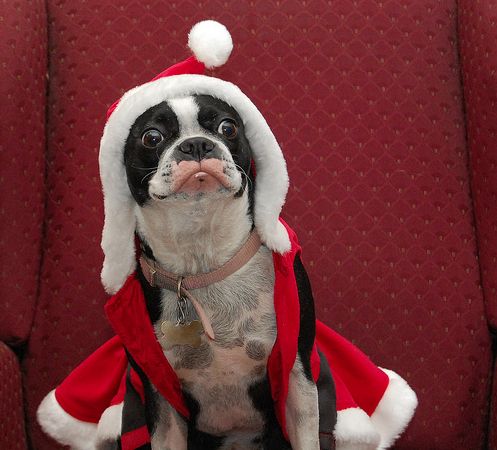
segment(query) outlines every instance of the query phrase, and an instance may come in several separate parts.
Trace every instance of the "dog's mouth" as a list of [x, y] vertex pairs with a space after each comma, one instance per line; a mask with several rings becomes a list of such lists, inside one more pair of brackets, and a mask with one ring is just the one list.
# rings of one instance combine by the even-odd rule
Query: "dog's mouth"
[[181, 161], [172, 165], [172, 181], [168, 195], [163, 195], [159, 193], [152, 194], [156, 199], [163, 200], [169, 195], [174, 194], [182, 194], [193, 195], [201, 193], [210, 193], [225, 189], [230, 190], [232, 187], [232, 183], [226, 173], [223, 161], [216, 158], [210, 158], [199, 161]]

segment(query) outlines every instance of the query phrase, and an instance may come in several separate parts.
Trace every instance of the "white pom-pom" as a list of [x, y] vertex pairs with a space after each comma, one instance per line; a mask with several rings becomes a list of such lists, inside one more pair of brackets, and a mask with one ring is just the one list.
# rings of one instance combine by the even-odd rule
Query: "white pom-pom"
[[223, 65], [228, 59], [233, 48], [233, 44], [231, 36], [226, 27], [218, 22], [211, 20], [207, 20], [198, 23], [192, 27], [188, 37], [188, 46], [192, 51], [197, 60], [203, 63], [208, 68], [218, 67]]

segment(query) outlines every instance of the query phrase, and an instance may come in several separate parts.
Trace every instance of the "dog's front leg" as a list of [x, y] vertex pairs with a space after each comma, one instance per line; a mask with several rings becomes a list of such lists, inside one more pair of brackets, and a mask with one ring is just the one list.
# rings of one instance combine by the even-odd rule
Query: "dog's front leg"
[[319, 420], [318, 393], [316, 385], [312, 379], [308, 379], [304, 372], [299, 356], [298, 355], [294, 366], [290, 374], [288, 394], [286, 406], [286, 416], [288, 436], [293, 450], [320, 450], [319, 437]]
[[152, 450], [187, 450], [187, 425], [184, 419], [168, 404], [166, 400], [161, 397], [158, 403], [158, 416], [155, 428], [151, 437], [151, 444]]
[[[298, 291], [300, 310], [300, 326], [298, 340], [298, 353], [289, 378], [289, 388], [286, 406], [287, 432], [293, 450], [320, 450], [319, 429], [319, 404], [317, 387], [312, 377], [311, 361], [311, 355], [315, 339], [315, 324], [314, 303], [310, 281], [298, 253], [294, 261], [294, 270]], [[326, 447], [322, 450], [331, 450]]]

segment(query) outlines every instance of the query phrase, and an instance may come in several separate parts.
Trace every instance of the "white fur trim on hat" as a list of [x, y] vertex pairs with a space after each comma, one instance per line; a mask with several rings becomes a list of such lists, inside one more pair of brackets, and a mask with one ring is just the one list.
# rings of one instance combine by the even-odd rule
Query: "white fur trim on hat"
[[123, 158], [123, 153], [126, 139], [133, 124], [142, 113], [165, 100], [199, 94], [211, 95], [228, 103], [236, 109], [244, 123], [247, 138], [251, 147], [257, 174], [257, 180], [254, 198], [254, 223], [263, 243], [270, 249], [279, 253], [284, 253], [290, 249], [290, 241], [286, 231], [279, 221], [279, 216], [286, 197], [289, 183], [285, 160], [281, 150], [271, 130], [261, 113], [245, 94], [234, 84], [212, 77], [191, 74], [171, 76], [158, 79], [130, 90], [122, 98], [106, 124], [101, 142], [99, 159], [101, 180], [103, 185], [105, 218], [102, 242], [105, 257], [102, 275], [103, 284], [109, 294], [117, 292], [123, 284], [127, 276], [135, 270], [134, 232], [136, 224], [134, 203], [128, 186]]
[[80, 421], [68, 414], [60, 405], [56, 400], [55, 391], [53, 390], [44, 398], [37, 411], [37, 419], [43, 430], [50, 436], [62, 444], [70, 446], [73, 450], [95, 450], [95, 445], [97, 428], [97, 424]]
[[193, 26], [188, 36], [188, 46], [192, 51], [197, 60], [203, 63], [208, 68], [219, 67], [226, 63], [230, 55], [233, 48], [233, 44], [231, 36], [226, 27], [218, 22], [211, 20], [207, 20], [198, 23]]
[[378, 450], [388, 449], [405, 429], [411, 420], [418, 405], [418, 401], [415, 393], [409, 386], [406, 381], [393, 371], [386, 369], [381, 369], [389, 376], [389, 384], [382, 398], [373, 414], [371, 416], [371, 421], [376, 430], [380, 433], [381, 439]]

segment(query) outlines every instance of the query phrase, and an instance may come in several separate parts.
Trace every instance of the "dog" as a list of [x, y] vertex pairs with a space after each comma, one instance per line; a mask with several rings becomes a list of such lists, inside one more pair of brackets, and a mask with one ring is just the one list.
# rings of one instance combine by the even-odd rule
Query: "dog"
[[[287, 406], [287, 424], [289, 444], [285, 439], [276, 419], [267, 376], [266, 364], [277, 334], [273, 300], [274, 276], [272, 252], [262, 245], [255, 256], [242, 268], [222, 281], [194, 292], [210, 318], [216, 338], [213, 342], [204, 333], [200, 346], [178, 345], [168, 348], [160, 328], [161, 322], [176, 322], [176, 293], [150, 285], [139, 269], [138, 275], [157, 338], [180, 380], [192, 417], [185, 422], [145, 378], [148, 417], [152, 448], [158, 450], [271, 449], [316, 450], [320, 449], [318, 390], [311, 373], [310, 354], [314, 340], [315, 326], [314, 307], [308, 277], [299, 258], [295, 263], [301, 306], [301, 319], [298, 343], [298, 355], [290, 376]], [[124, 160], [129, 188], [136, 203], [137, 231], [143, 255], [175, 274], [193, 274], [209, 272], [219, 267], [237, 252], [254, 228], [253, 209], [255, 179], [252, 169], [252, 152], [241, 117], [236, 110], [225, 102], [209, 95], [194, 95], [163, 102], [147, 110], [134, 123], [125, 144]], [[98, 429], [97, 448], [103, 450], [118, 448], [116, 442], [108, 440], [109, 430]], [[334, 414], [335, 409], [328, 406], [329, 414]]]
[[[315, 318], [312, 289], [300, 256], [300, 247], [295, 234], [279, 217], [290, 184], [283, 153], [263, 115], [236, 85], [204, 74], [205, 69], [223, 66], [234, 47], [228, 30], [218, 22], [207, 20], [193, 26], [187, 42], [194, 55], [164, 70], [150, 82], [131, 89], [110, 107], [100, 147], [99, 162], [104, 198], [102, 285], [111, 296], [104, 309], [116, 335], [100, 347], [42, 400], [37, 413], [42, 428], [59, 442], [77, 450], [312, 450], [349, 449], [376, 450], [390, 447], [410, 421], [418, 403], [414, 392], [396, 372], [377, 367], [356, 347]], [[142, 254], [137, 259], [137, 243]]]

